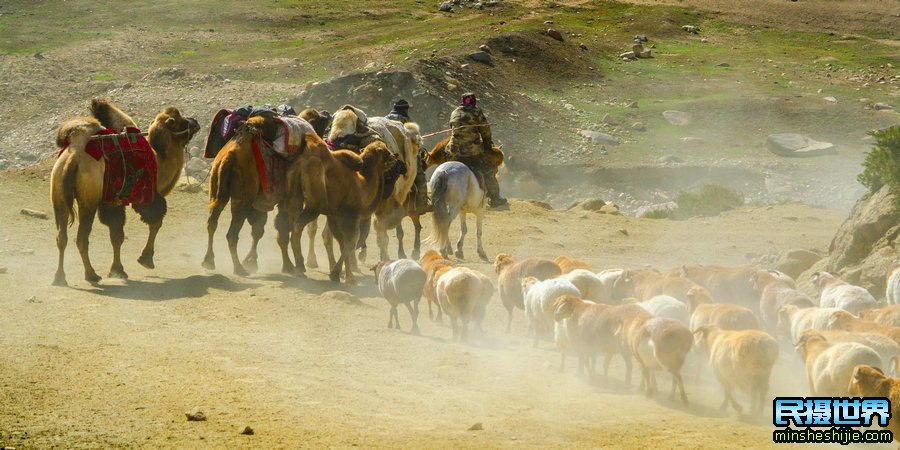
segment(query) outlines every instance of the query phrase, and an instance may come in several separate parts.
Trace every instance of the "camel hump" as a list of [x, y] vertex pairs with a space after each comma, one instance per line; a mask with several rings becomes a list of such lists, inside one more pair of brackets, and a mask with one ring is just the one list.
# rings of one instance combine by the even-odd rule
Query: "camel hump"
[[91, 100], [90, 108], [91, 114], [94, 117], [105, 127], [113, 130], [120, 131], [127, 127], [133, 127], [138, 128], [133, 119], [115, 106], [106, 99], [102, 98], [95, 98]]
[[358, 171], [362, 170], [363, 166], [363, 161], [362, 157], [350, 151], [344, 150], [340, 150], [332, 152], [333, 157], [342, 163], [349, 168], [353, 170]]
[[56, 141], [57, 146], [61, 148], [66, 147], [76, 138], [87, 138], [97, 133], [103, 128], [99, 121], [92, 117], [81, 117], [68, 120], [64, 122], [59, 126]]

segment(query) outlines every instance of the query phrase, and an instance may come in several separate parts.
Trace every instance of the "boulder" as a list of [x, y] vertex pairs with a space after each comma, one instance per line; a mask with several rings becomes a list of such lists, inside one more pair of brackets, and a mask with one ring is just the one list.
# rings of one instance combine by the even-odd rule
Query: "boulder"
[[872, 107], [876, 110], [893, 110], [892, 106], [886, 103], [875, 103]]
[[604, 214], [615, 215], [621, 215], [621, 213], [618, 206], [614, 204], [607, 204], [600, 208], [599, 212]]
[[550, 37], [556, 40], [561, 42], [565, 40], [564, 39], [562, 35], [559, 31], [556, 30], [551, 28], [546, 31], [546, 34]]
[[803, 285], [809, 285], [813, 272], [823, 270], [836, 273], [849, 283], [857, 284], [867, 289], [877, 298], [883, 298], [885, 292], [886, 276], [896, 265], [897, 249], [900, 245], [900, 208], [897, 208], [894, 196], [890, 192], [887, 186], [875, 193], [869, 193], [856, 203], [845, 222], [841, 225], [830, 245], [828, 255], [801, 275], [798, 281]]
[[650, 214], [654, 212], [669, 211], [673, 210], [677, 208], [677, 204], [674, 202], [665, 202], [667, 203], [662, 203], [644, 206], [638, 208], [635, 215], [638, 217], [645, 217]]
[[439, 10], [443, 12], [451, 12], [452, 10], [452, 3], [448, 1], [444, 1], [446, 2], [442, 2], [439, 6]]
[[604, 200], [597, 198], [593, 199], [589, 199], [579, 203], [577, 207], [580, 209], [588, 211], [601, 211], [603, 207], [607, 205], [607, 204]]
[[766, 147], [773, 153], [780, 156], [793, 157], [807, 157], [827, 155], [832, 155], [837, 153], [833, 144], [825, 142], [816, 141], [805, 136], [795, 133], [776, 133], [768, 136], [766, 140]]
[[594, 143], [608, 145], [618, 145], [619, 141], [614, 137], [607, 134], [595, 131], [589, 130], [582, 130], [578, 133], [586, 138], [590, 139]]
[[636, 123], [632, 124], [631, 128], [636, 131], [646, 131], [646, 126], [641, 122], [634, 122]]
[[790, 276], [795, 279], [823, 258], [822, 255], [810, 250], [790, 250], [782, 255], [775, 264], [774, 268]]
[[474, 61], [479, 62], [485, 64], [492, 64], [492, 59], [491, 55], [487, 52], [483, 51], [479, 51], [468, 55], [468, 58]]
[[662, 113], [663, 116], [670, 124], [680, 126], [688, 125], [692, 119], [692, 114], [685, 112], [673, 110], [667, 110]]

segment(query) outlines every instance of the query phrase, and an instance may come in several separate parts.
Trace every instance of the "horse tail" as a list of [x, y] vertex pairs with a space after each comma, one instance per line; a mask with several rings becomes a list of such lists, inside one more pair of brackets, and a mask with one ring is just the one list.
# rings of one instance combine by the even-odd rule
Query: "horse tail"
[[51, 186], [51, 196], [57, 229], [59, 229], [73, 224], [77, 216], [74, 206], [77, 186], [77, 170], [78, 164], [70, 157], [64, 164], [60, 174], [62, 178], [58, 189], [55, 182]]
[[209, 195], [210, 199], [209, 210], [212, 211], [225, 205], [228, 201], [230, 197], [230, 185], [231, 175], [236, 159], [236, 155], [232, 150], [223, 154], [222, 159], [215, 162], [210, 172], [210, 176]]
[[448, 182], [448, 176], [447, 172], [437, 172], [433, 180], [432, 193], [433, 213], [432, 211], [433, 229], [433, 236], [440, 249], [444, 249], [449, 244], [449, 225], [450, 220], [447, 202]]

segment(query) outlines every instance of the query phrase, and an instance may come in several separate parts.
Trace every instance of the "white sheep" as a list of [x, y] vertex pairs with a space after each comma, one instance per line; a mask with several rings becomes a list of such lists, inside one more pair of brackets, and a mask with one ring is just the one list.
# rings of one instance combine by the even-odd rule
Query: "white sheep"
[[834, 275], [827, 272], [817, 272], [813, 278], [813, 283], [818, 287], [820, 294], [820, 307], [835, 307], [849, 312], [858, 316], [866, 310], [878, 308], [878, 303], [874, 297], [865, 289], [861, 287], [849, 284]]
[[808, 330], [801, 337], [797, 347], [798, 352], [805, 363], [810, 391], [813, 396], [824, 397], [848, 397], [850, 381], [855, 367], [861, 365], [866, 365], [881, 368], [881, 360], [879, 356], [873, 349], [861, 344], [850, 342], [833, 343], [827, 341], [823, 335], [813, 330]]
[[599, 303], [604, 303], [608, 304], [612, 302], [612, 282], [607, 286], [601, 278], [591, 271], [583, 269], [574, 269], [565, 274], [560, 277], [569, 281], [578, 288], [583, 299], [590, 300]]
[[417, 319], [419, 311], [419, 306], [426, 278], [425, 272], [417, 262], [409, 259], [402, 259], [392, 262], [379, 262], [374, 268], [380, 294], [388, 301], [391, 306], [389, 318], [388, 328], [400, 328], [397, 308], [398, 304], [405, 304], [411, 316], [413, 322], [411, 333], [418, 335], [420, 331], [417, 325]]
[[539, 338], [548, 335], [553, 328], [555, 308], [554, 301], [565, 295], [572, 295], [580, 298], [581, 294], [576, 286], [564, 278], [556, 278], [540, 281], [533, 277], [528, 277], [521, 282], [524, 296], [524, 307], [530, 330], [534, 333], [534, 346], [537, 347]]
[[815, 307], [801, 308], [795, 305], [785, 305], [778, 310], [777, 329], [785, 336], [790, 337], [792, 345], [798, 342], [803, 332], [807, 330], [827, 330], [831, 328], [833, 319], [837, 314], [845, 311], [838, 308], [825, 308]]
[[698, 344], [709, 355], [709, 365], [725, 391], [725, 398], [719, 409], [724, 411], [730, 403], [738, 413], [742, 413], [742, 407], [734, 400], [733, 391], [740, 388], [751, 396], [751, 411], [758, 413], [762, 411], [768, 393], [770, 376], [779, 354], [778, 344], [774, 338], [765, 332], [757, 330], [723, 330], [714, 325], [702, 326], [694, 331]]
[[680, 321], [685, 324], [689, 324], [689, 314], [687, 305], [675, 298], [667, 295], [658, 295], [637, 304], [646, 310], [656, 317], [674, 319]]
[[484, 301], [484, 293], [487, 288], [483, 283], [481, 274], [471, 269], [463, 267], [454, 267], [442, 275], [436, 284], [436, 296], [443, 311], [450, 317], [453, 339], [468, 342], [468, 324], [472, 321], [479, 322], [480, 306]]

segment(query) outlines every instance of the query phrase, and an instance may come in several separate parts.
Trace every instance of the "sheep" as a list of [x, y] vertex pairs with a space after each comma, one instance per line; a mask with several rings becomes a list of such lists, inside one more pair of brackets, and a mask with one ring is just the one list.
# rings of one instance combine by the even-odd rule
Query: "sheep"
[[757, 330], [724, 330], [714, 325], [699, 327], [694, 331], [699, 347], [708, 354], [709, 364], [717, 379], [724, 389], [725, 397], [720, 407], [720, 411], [725, 411], [729, 404], [740, 414], [744, 411], [734, 398], [733, 391], [738, 388], [750, 394], [751, 400], [751, 412], [761, 413], [766, 402], [766, 396], [768, 392], [771, 373], [779, 355], [779, 347], [775, 339], [767, 333]]
[[474, 312], [474, 319], [477, 332], [481, 335], [483, 335], [483, 323], [486, 313], [486, 307], [493, 296], [494, 286], [489, 277], [477, 271], [473, 271], [479, 278], [481, 282], [481, 293], [478, 299]]
[[822, 308], [818, 307], [800, 308], [795, 305], [785, 305], [779, 309], [776, 327], [782, 336], [789, 338], [791, 343], [798, 343], [802, 333], [807, 330], [822, 330], [835, 329], [832, 324], [834, 317], [840, 313], [845, 311], [835, 308]]
[[676, 388], [680, 391], [682, 403], [688, 403], [682, 377], [680, 372], [685, 360], [693, 345], [693, 335], [686, 325], [674, 319], [662, 318], [652, 318], [644, 321], [631, 321], [631, 325], [627, 332], [629, 349], [642, 368], [642, 378], [641, 387], [649, 397], [657, 391], [657, 386], [655, 372], [660, 369], [664, 369], [672, 374], [673, 380], [670, 398], [675, 398]]
[[690, 316], [689, 325], [692, 332], [703, 326], [714, 325], [724, 330], [748, 330], [760, 328], [757, 316], [749, 309], [739, 305], [711, 303], [705, 288], [690, 289], [688, 295]]
[[759, 268], [751, 266], [728, 267], [720, 266], [696, 266], [682, 266], [679, 271], [681, 276], [707, 288], [713, 297], [719, 299], [727, 299], [729, 303], [737, 304], [751, 308], [757, 308], [759, 297], [750, 281], [751, 275]]
[[755, 291], [760, 295], [759, 306], [760, 316], [764, 325], [769, 332], [775, 332], [778, 319], [778, 312], [781, 307], [788, 305], [795, 305], [800, 308], [805, 308], [814, 306], [812, 299], [805, 293], [797, 289], [793, 281], [786, 275], [778, 271], [764, 270], [758, 270], [752, 274], [750, 279]]
[[891, 419], [885, 428], [892, 432], [896, 440], [900, 431], [900, 421], [896, 420], [900, 411], [900, 379], [887, 377], [881, 369], [868, 365], [861, 365], [854, 367], [848, 389], [850, 397], [871, 398], [886, 398], [890, 401], [891, 409]]
[[801, 336], [796, 348], [805, 364], [810, 392], [812, 396], [823, 397], [846, 397], [849, 393], [849, 384], [855, 367], [861, 365], [879, 367], [881, 363], [880, 357], [874, 350], [861, 344], [850, 342], [835, 343], [827, 341], [823, 335], [813, 330], [807, 330]]
[[687, 325], [689, 321], [688, 307], [684, 303], [673, 297], [665, 295], [658, 295], [637, 304], [645, 309], [655, 317], [675, 319]]
[[410, 332], [415, 335], [421, 334], [417, 324], [417, 320], [419, 312], [419, 303], [421, 299], [426, 278], [425, 272], [417, 262], [407, 259], [402, 259], [392, 262], [380, 262], [373, 268], [378, 284], [379, 293], [388, 301], [391, 306], [389, 318], [388, 328], [394, 327], [400, 329], [397, 307], [400, 303], [405, 304], [411, 316], [413, 324]]
[[[442, 321], [442, 312], [441, 307], [437, 299], [435, 290], [437, 282], [441, 275], [456, 265], [454, 262], [443, 258], [437, 250], [428, 250], [420, 259], [421, 266], [426, 273], [426, 281], [423, 289], [423, 293], [428, 303], [429, 319], [438, 321]], [[436, 317], [432, 312], [432, 303], [436, 306], [437, 312]]]
[[521, 284], [522, 279], [530, 276], [542, 280], [557, 277], [563, 273], [560, 268], [555, 262], [541, 258], [528, 258], [517, 262], [509, 254], [501, 253], [496, 256], [494, 266], [498, 279], [498, 289], [501, 302], [508, 312], [507, 333], [511, 332], [512, 317], [514, 308], [524, 309], [524, 299]]
[[582, 294], [582, 298], [600, 303], [612, 303], [611, 291], [604, 282], [602, 278], [590, 271], [582, 269], [575, 269], [567, 273], [565, 273], [560, 277], [569, 281], [577, 287]]
[[573, 349], [579, 360], [579, 371], [587, 371], [592, 381], [596, 378], [596, 355], [601, 352], [606, 355], [606, 361], [604, 365], [604, 377], [608, 374], [609, 363], [613, 354], [622, 354], [624, 350], [620, 340], [615, 335], [615, 328], [608, 311], [612, 306], [590, 302], [575, 296], [565, 295], [556, 300], [554, 318], [556, 322], [554, 336], [561, 353], [560, 372], [564, 371], [567, 350]]
[[895, 305], [900, 304], [900, 267], [896, 267], [888, 276], [888, 279], [886, 285], [886, 300], [888, 304]]
[[890, 304], [881, 308], [868, 310], [863, 312], [861, 318], [884, 326], [895, 327], [900, 327], [900, 305], [894, 304]]
[[692, 291], [694, 296], [702, 296], [707, 299], [709, 303], [714, 303], [713, 297], [710, 291], [698, 284], [686, 278], [672, 277], [661, 277], [645, 284], [641, 291], [640, 286], [636, 292], [638, 297], [645, 300], [657, 295], [667, 295], [675, 298], [687, 305], [690, 301], [689, 296]]
[[586, 270], [593, 273], [593, 270], [589, 264], [582, 260], [568, 257], [566, 256], [559, 256], [553, 260], [561, 269], [563, 275], [571, 272], [577, 269]]
[[522, 280], [522, 288], [524, 296], [524, 308], [526, 317], [529, 323], [529, 330], [533, 332], [534, 338], [533, 346], [537, 347], [541, 336], [548, 334], [553, 327], [554, 301], [564, 295], [569, 295], [581, 297], [580, 291], [570, 282], [562, 278], [555, 278], [542, 281], [534, 277], [528, 277]]
[[659, 279], [663, 276], [654, 270], [650, 269], [630, 269], [623, 270], [613, 283], [613, 300], [621, 300], [625, 298], [635, 297], [642, 300], [648, 298], [644, 296], [644, 292], [647, 286]]
[[819, 290], [820, 296], [820, 307], [835, 307], [849, 312], [857, 316], [866, 310], [878, 308], [878, 303], [874, 297], [864, 288], [857, 286], [851, 285], [830, 273], [826, 272], [816, 272], [813, 277], [813, 282]]
[[852, 332], [841, 330], [821, 330], [817, 332], [822, 335], [830, 342], [853, 342], [861, 344], [873, 349], [881, 358], [884, 367], [890, 367], [894, 358], [900, 356], [900, 346], [891, 339], [881, 334], [869, 332]]
[[881, 325], [861, 319], [844, 310], [836, 309], [836, 311], [829, 319], [824, 329], [829, 330], [842, 330], [852, 332], [868, 332], [880, 334], [900, 344], [900, 328], [896, 327], [890, 327]]
[[614, 288], [615, 283], [624, 271], [623, 269], [607, 269], [596, 273], [597, 276], [601, 283], [603, 290], [603, 297], [607, 299], [611, 303], [615, 301]]
[[478, 320], [478, 307], [483, 298], [483, 289], [482, 278], [476, 271], [463, 267], [456, 267], [450, 269], [439, 278], [436, 288], [436, 294], [443, 311], [450, 317], [453, 336], [453, 340], [458, 340], [462, 342], [468, 342], [468, 325], [471, 320]]

